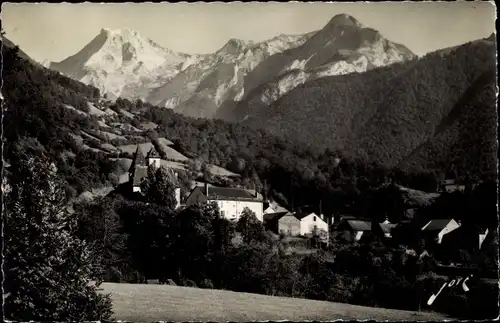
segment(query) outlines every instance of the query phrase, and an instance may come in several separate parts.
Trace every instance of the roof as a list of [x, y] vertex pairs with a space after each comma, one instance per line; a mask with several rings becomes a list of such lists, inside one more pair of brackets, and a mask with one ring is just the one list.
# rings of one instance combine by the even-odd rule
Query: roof
[[288, 210], [277, 203], [277, 202], [273, 200], [269, 202], [269, 207], [270, 207], [276, 212], [289, 212]]
[[429, 221], [423, 228], [422, 226], [422, 231], [439, 231], [444, 229], [453, 219], [436, 219]]
[[278, 220], [285, 215], [290, 212], [275, 212], [277, 213], [272, 213], [264, 214], [264, 221], [274, 221]]
[[325, 220], [321, 217], [323, 216], [318, 215], [313, 212], [298, 212], [293, 214], [298, 220], [302, 220], [304, 218], [308, 216], [313, 215], [322, 220], [323, 221]]
[[208, 189], [208, 198], [212, 200], [226, 200], [224, 199], [233, 200], [259, 200], [246, 190], [241, 188], [225, 188], [221, 187], [209, 186]]
[[146, 158], [160, 158], [160, 156], [156, 149], [155, 150], [154, 145], [147, 154]]
[[147, 177], [148, 173], [148, 168], [143, 166], [144, 167], [136, 167], [135, 170], [133, 177], [133, 186], [139, 186], [141, 183], [142, 178]]
[[381, 223], [379, 224], [381, 228], [384, 233], [390, 233], [397, 225], [398, 224], [386, 223]]
[[311, 214], [313, 213], [294, 213], [293, 215], [298, 219], [300, 220], [310, 215]]
[[141, 150], [139, 145], [137, 145], [137, 147], [131, 167], [136, 168], [134, 167], [141, 166], [146, 166], [146, 160]]
[[371, 231], [372, 227], [372, 226], [371, 222], [367, 221], [355, 220], [347, 220], [348, 225], [354, 230], [357, 231]]

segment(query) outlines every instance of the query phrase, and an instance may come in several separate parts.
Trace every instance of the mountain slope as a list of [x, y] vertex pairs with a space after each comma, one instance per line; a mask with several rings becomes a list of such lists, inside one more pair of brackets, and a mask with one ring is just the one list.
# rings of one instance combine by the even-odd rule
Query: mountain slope
[[448, 169], [442, 170], [450, 176], [455, 172], [462, 174], [485, 174], [495, 177], [496, 159], [490, 157], [497, 156], [497, 120], [489, 108], [496, 106], [496, 76], [493, 69], [482, 74], [464, 94], [459, 102], [437, 128], [435, 135], [421, 145], [416, 149], [398, 165], [401, 169], [413, 171], [426, 170], [439, 170], [441, 165], [448, 165]]
[[[19, 48], [18, 54], [20, 57], [27, 60], [33, 64], [38, 65], [43, 65], [33, 60], [30, 56], [20, 49]], [[6, 37], [5, 36], [1, 36], [2, 45], [6, 47], [7, 48], [11, 48], [11, 49], [16, 47], [16, 44], [15, 44]]]
[[[273, 133], [302, 141], [308, 145], [342, 149], [358, 156], [391, 166], [395, 165], [423, 143], [435, 136], [439, 125], [459, 103], [459, 99], [474, 83], [480, 75], [495, 68], [495, 45], [485, 40], [466, 44], [448, 54], [432, 53], [421, 59], [377, 69], [361, 74], [354, 74], [323, 78], [308, 82], [292, 91], [268, 107], [252, 106], [245, 122], [250, 125], [264, 127]], [[489, 105], [484, 107], [486, 114], [492, 118], [496, 118], [494, 107], [487, 101]]]
[[313, 35], [303, 45], [272, 56], [260, 64], [245, 77], [245, 96], [243, 102], [234, 104], [232, 108], [228, 102], [216, 117], [232, 120], [244, 118], [248, 113], [248, 107], [256, 105], [265, 106], [275, 101], [295, 87], [308, 81], [328, 76], [364, 72], [374, 68], [414, 59], [416, 56], [408, 49], [402, 45], [394, 43], [384, 38], [378, 31], [364, 26], [353, 17], [348, 15], [342, 14], [333, 17], [324, 28]]

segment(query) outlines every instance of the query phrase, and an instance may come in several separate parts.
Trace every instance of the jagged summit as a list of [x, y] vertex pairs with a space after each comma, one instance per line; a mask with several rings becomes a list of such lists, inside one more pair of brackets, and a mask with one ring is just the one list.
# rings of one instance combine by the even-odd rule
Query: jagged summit
[[217, 52], [233, 55], [238, 55], [244, 48], [248, 46], [247, 42], [244, 41], [239, 39], [232, 38]]
[[182, 64], [189, 55], [181, 53], [176, 53], [159, 45], [148, 38], [141, 36], [139, 32], [130, 28], [114, 29], [102, 28], [97, 36], [76, 54], [58, 63], [50, 64], [51, 68], [86, 84], [90, 84], [96, 87], [103, 93], [111, 94], [115, 96], [121, 96], [125, 88], [138, 84], [143, 77], [155, 79], [161, 76], [167, 76], [178, 72], [178, 66]]

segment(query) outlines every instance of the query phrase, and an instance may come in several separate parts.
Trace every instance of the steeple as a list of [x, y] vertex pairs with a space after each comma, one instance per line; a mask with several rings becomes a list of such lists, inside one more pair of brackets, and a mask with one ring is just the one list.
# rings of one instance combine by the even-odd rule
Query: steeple
[[161, 159], [159, 154], [153, 146], [148, 153], [146, 157], [148, 166], [153, 164], [155, 168], [159, 168], [161, 164]]
[[146, 166], [146, 161], [142, 152], [139, 145], [137, 145], [137, 148], [135, 153], [133, 157], [133, 160], [130, 167], [129, 172], [133, 172], [137, 166]]
[[156, 150], [154, 146], [153, 146], [148, 153], [146, 157], [147, 159], [154, 158], [160, 158], [160, 156]]

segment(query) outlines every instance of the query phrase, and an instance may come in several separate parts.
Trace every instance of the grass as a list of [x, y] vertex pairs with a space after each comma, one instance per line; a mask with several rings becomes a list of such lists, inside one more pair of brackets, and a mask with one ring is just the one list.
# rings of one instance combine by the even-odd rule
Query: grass
[[110, 293], [113, 304], [114, 319], [137, 322], [170, 321], [245, 321], [288, 320], [298, 321], [305, 320], [352, 320], [356, 319], [367, 320], [403, 320], [412, 321], [443, 320], [447, 317], [438, 313], [416, 312], [357, 306], [348, 304], [281, 297], [273, 297], [263, 295], [216, 290], [161, 285], [102, 283], [101, 287], [103, 293]]
[[209, 165], [209, 172], [216, 176], [229, 177], [238, 177], [241, 175], [232, 172], [226, 169], [219, 166], [213, 165]]
[[[120, 151], [125, 152], [132, 154], [134, 154], [137, 148], [137, 144], [132, 144], [130, 145], [126, 145], [117, 147]], [[143, 143], [139, 144], [140, 149], [144, 156], [146, 156], [153, 146], [154, 145], [150, 142], [146, 142], [148, 143]]]
[[169, 146], [174, 144], [170, 141], [164, 138], [158, 138], [158, 142], [165, 154], [168, 159], [172, 160], [181, 161], [186, 161], [190, 159], [176, 150]]
[[173, 142], [165, 138], [159, 138], [157, 139], [160, 144], [164, 146], [170, 146], [174, 144]]

